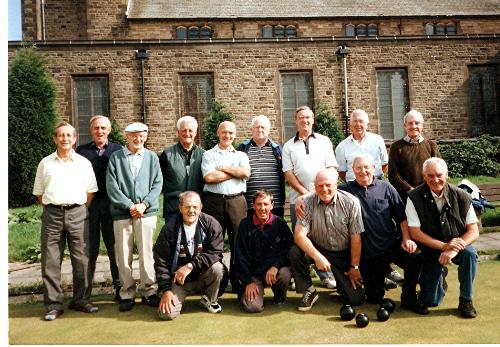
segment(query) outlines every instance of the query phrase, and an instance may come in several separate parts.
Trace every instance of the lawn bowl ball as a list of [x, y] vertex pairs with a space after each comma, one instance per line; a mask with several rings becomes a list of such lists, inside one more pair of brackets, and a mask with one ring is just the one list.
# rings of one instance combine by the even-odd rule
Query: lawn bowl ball
[[384, 298], [381, 303], [380, 307], [382, 307], [386, 309], [389, 313], [392, 313], [395, 309], [395, 304], [393, 300], [388, 298]]
[[359, 328], [363, 328], [367, 326], [369, 323], [369, 319], [367, 315], [363, 313], [361, 313], [356, 316], [356, 324]]
[[379, 321], [383, 322], [388, 320], [390, 315], [390, 314], [384, 307], [380, 307], [377, 312], [377, 317]]
[[340, 315], [341, 319], [345, 321], [349, 321], [353, 319], [355, 316], [355, 311], [353, 307], [347, 304], [346, 304], [342, 306], [340, 310]]

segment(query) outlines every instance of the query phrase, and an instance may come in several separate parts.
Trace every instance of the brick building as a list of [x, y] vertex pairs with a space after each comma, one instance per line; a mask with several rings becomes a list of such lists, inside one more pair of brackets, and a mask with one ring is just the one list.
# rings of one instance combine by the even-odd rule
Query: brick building
[[[23, 0], [23, 38], [35, 42], [40, 52], [45, 56], [57, 87], [57, 110], [61, 117], [77, 126], [83, 142], [89, 139], [88, 120], [94, 114], [103, 113], [116, 119], [122, 127], [133, 121], [145, 121], [151, 128], [149, 146], [158, 151], [176, 140], [175, 122], [182, 115], [194, 115], [201, 121], [209, 110], [211, 97], [219, 98], [235, 116], [239, 131], [238, 140], [249, 136], [250, 119], [257, 114], [266, 114], [272, 121], [272, 137], [282, 143], [294, 134], [294, 108], [320, 99], [328, 104], [345, 127], [345, 98], [347, 94], [349, 112], [356, 108], [364, 108], [370, 115], [370, 130], [379, 133], [388, 141], [402, 137], [402, 115], [411, 108], [419, 109], [426, 118], [425, 135], [436, 139], [469, 137], [488, 132], [500, 135], [500, 1], [441, 0], [392, 0], [366, 1], [358, 0], [272, 1], [252, 0], [212, 1], [190, 0], [182, 4], [169, 0]], [[9, 58], [13, 57], [21, 42], [9, 42]]]

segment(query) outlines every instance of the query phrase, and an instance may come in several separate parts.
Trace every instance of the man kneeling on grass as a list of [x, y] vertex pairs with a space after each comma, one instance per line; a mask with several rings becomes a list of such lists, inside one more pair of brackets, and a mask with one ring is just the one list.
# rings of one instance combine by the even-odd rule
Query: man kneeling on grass
[[291, 276], [291, 270], [288, 253], [293, 243], [293, 235], [285, 220], [271, 213], [274, 203], [272, 192], [265, 190], [257, 190], [253, 196], [253, 204], [254, 214], [245, 218], [241, 221], [235, 243], [235, 275], [242, 284], [243, 292], [239, 293], [241, 306], [244, 311], [251, 313], [256, 313], [264, 310], [264, 288], [267, 284], [272, 287], [275, 304], [283, 304], [286, 298], [286, 294]]
[[198, 293], [202, 293], [201, 303], [210, 313], [219, 313], [222, 309], [217, 301], [219, 293], [223, 293], [225, 286], [220, 283], [227, 283], [226, 272], [222, 263], [223, 237], [222, 228], [215, 218], [201, 212], [202, 204], [199, 194], [190, 190], [179, 195], [179, 216], [170, 220], [162, 229], [157, 239], [154, 249], [155, 269], [158, 286], [158, 293], [161, 298], [158, 311], [159, 318], [163, 320], [172, 320], [179, 316], [184, 302], [187, 295]]

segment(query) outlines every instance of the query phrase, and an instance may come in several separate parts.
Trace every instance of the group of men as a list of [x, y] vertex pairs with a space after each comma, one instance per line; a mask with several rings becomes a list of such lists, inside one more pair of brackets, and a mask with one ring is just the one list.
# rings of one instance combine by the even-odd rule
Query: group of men
[[[57, 151], [40, 161], [33, 191], [43, 206], [42, 227], [42, 275], [44, 284], [45, 320], [54, 320], [64, 312], [60, 275], [61, 258], [67, 241], [73, 266], [73, 298], [68, 308], [88, 313], [98, 312], [98, 308], [90, 299], [101, 233], [108, 253], [115, 295], [120, 311], [132, 310], [138, 290], [144, 304], [158, 308], [159, 319], [172, 320], [180, 314], [186, 295], [201, 293], [201, 303], [211, 314], [223, 310], [218, 300], [230, 282], [245, 312], [261, 312], [264, 308], [264, 287], [271, 286], [274, 304], [284, 304], [292, 277], [297, 292], [303, 294], [297, 309], [309, 311], [319, 297], [311, 279], [310, 266], [314, 266], [324, 286], [336, 289], [342, 301], [357, 306], [365, 300], [378, 304], [384, 298], [386, 277], [393, 262], [405, 270], [400, 305], [419, 314], [428, 314], [428, 308], [441, 304], [446, 288], [447, 265], [454, 261], [459, 267], [460, 295], [459, 312], [469, 318], [477, 316], [471, 300], [477, 259], [472, 243], [478, 236], [477, 222], [469, 195], [447, 183], [447, 168], [434, 143], [422, 137], [423, 117], [413, 109], [403, 118], [407, 137], [392, 144], [389, 157], [382, 137], [367, 131], [368, 115], [364, 110], [353, 110], [350, 123], [352, 134], [334, 149], [328, 138], [313, 131], [314, 113], [304, 105], [296, 110], [297, 135], [281, 147], [269, 138], [271, 122], [263, 115], [255, 117], [251, 125], [252, 137], [235, 148], [236, 125], [228, 121], [222, 122], [217, 129], [218, 144], [206, 151], [196, 144], [198, 125], [195, 118], [186, 116], [177, 121], [178, 142], [158, 155], [144, 147], [149, 128], [143, 123], [133, 123], [124, 128], [127, 144], [122, 147], [107, 140], [111, 127], [108, 117], [96, 116], [89, 121], [93, 141], [72, 150], [77, 138], [75, 129], [68, 123], [60, 123], [53, 132]], [[156, 228], [159, 196], [162, 192], [164, 224], [155, 243], [152, 238]], [[138, 288], [132, 275], [132, 252], [135, 242], [139, 254], [140, 280]], [[292, 230], [284, 220], [285, 181], [288, 185]], [[230, 250], [229, 271], [221, 260], [226, 231]], [[389, 184], [381, 179], [389, 166]], [[346, 183], [337, 188], [339, 175]]]

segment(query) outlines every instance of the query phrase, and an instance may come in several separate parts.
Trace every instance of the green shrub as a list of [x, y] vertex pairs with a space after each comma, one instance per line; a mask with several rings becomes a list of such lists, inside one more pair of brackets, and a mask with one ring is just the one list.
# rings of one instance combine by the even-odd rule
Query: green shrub
[[31, 194], [38, 164], [41, 159], [55, 150], [52, 134], [57, 119], [55, 104], [56, 90], [45, 66], [45, 61], [36, 51], [35, 47], [24, 47], [16, 50], [16, 55], [9, 65], [8, 82], [8, 187], [8, 203], [9, 207], [27, 206], [33, 204], [37, 199]]
[[439, 149], [442, 157], [447, 163], [450, 177], [459, 177], [479, 175], [491, 176], [494, 177], [500, 175], [500, 137], [493, 137], [489, 135], [482, 135], [476, 141], [472, 140], [464, 140], [459, 142], [448, 144], [440, 144]]
[[344, 135], [338, 123], [336, 118], [333, 114], [330, 107], [324, 102], [319, 100], [315, 102], [314, 110], [315, 118], [314, 131], [328, 137], [332, 142], [335, 147], [344, 139]]
[[113, 142], [117, 144], [124, 145], [126, 144], [126, 140], [122, 132], [121, 131], [120, 127], [115, 119], [111, 119], [111, 131], [109, 135], [108, 136], [109, 141]]
[[203, 123], [203, 127], [202, 131], [204, 144], [204, 149], [210, 149], [216, 145], [219, 141], [217, 134], [217, 129], [221, 122], [226, 121], [231, 121], [235, 118], [233, 115], [225, 110], [225, 105], [218, 99], [214, 98], [212, 101], [212, 111], [204, 118]]

